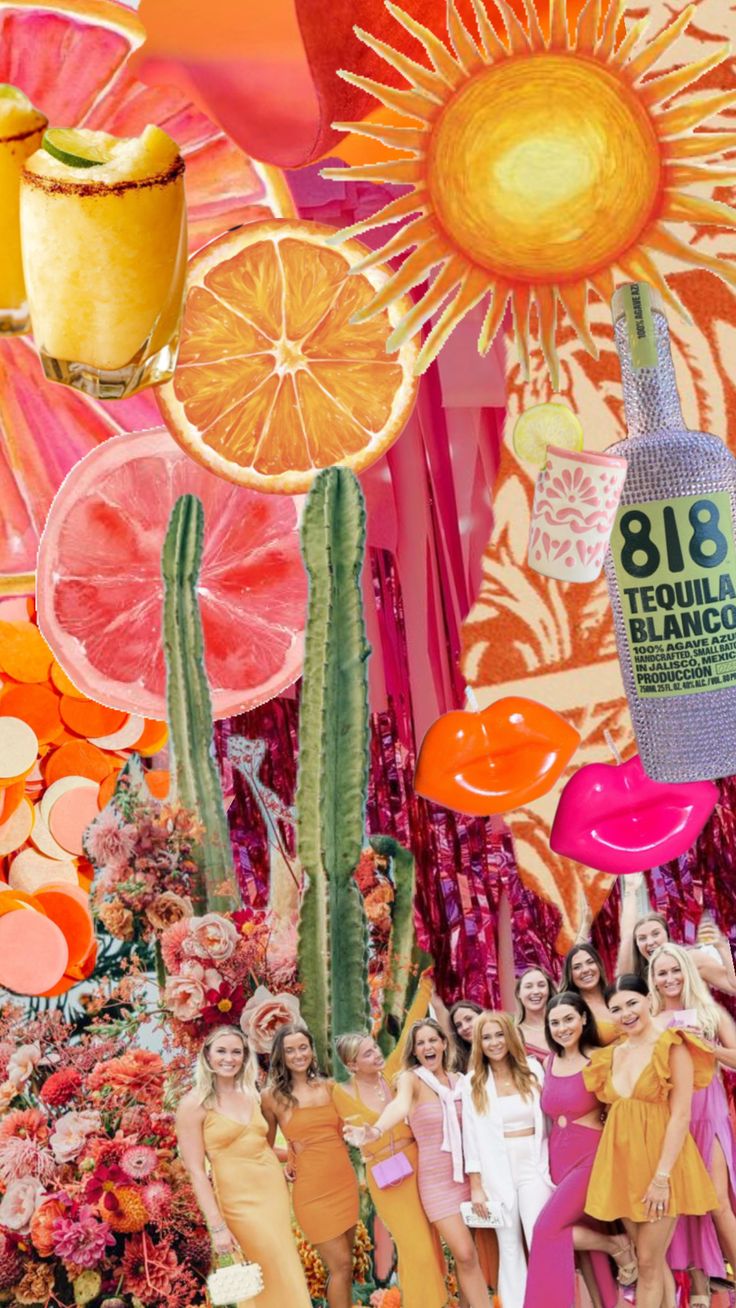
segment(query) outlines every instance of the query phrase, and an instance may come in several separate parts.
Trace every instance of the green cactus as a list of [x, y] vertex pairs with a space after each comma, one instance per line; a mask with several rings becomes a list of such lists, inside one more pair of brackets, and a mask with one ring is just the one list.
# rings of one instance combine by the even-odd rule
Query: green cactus
[[392, 837], [377, 834], [368, 841], [375, 853], [390, 860], [394, 887], [394, 898], [388, 976], [383, 995], [383, 1022], [377, 1038], [383, 1053], [387, 1056], [397, 1043], [405, 1013], [411, 1002], [416, 985], [418, 972], [432, 960], [415, 945], [413, 910], [415, 882], [415, 868], [413, 854]]
[[186, 493], [177, 500], [170, 517], [162, 554], [162, 569], [164, 584], [163, 634], [167, 668], [167, 698], [172, 774], [171, 797], [197, 814], [205, 829], [194, 855], [202, 873], [193, 897], [196, 912], [227, 912], [234, 907], [232, 900], [217, 893], [217, 888], [225, 879], [235, 881], [231, 845], [219, 774], [212, 752], [213, 729], [211, 700], [205, 671], [202, 627], [196, 588], [201, 564], [204, 528], [204, 510], [198, 497]]
[[303, 683], [300, 711], [297, 804], [298, 855], [308, 879], [301, 905], [299, 935], [299, 974], [303, 986], [302, 1013], [314, 1035], [321, 1065], [339, 1076], [347, 1075], [331, 1049], [333, 1033], [369, 1029], [370, 1013], [367, 979], [368, 932], [363, 902], [352, 875], [362, 850], [368, 767], [369, 725], [366, 660], [370, 652], [366, 639], [360, 584], [365, 542], [365, 509], [361, 489], [352, 471], [336, 467], [323, 470], [315, 479], [307, 501], [302, 528], [302, 552], [310, 583]]

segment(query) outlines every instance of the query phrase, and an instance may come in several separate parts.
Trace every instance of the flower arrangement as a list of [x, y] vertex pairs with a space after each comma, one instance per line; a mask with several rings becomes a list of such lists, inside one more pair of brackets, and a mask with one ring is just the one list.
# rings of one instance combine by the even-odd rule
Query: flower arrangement
[[372, 1016], [375, 1026], [379, 1027], [383, 1019], [383, 994], [387, 979], [391, 949], [391, 940], [393, 920], [392, 909], [395, 899], [395, 888], [389, 873], [389, 861], [369, 847], [362, 852], [354, 873], [354, 878], [363, 898], [369, 930], [369, 946], [368, 979]]
[[[294, 1234], [306, 1277], [308, 1290], [313, 1301], [319, 1302], [324, 1298], [327, 1281], [327, 1276], [323, 1264], [316, 1251], [295, 1224]], [[353, 1287], [368, 1285], [372, 1279], [372, 1245], [368, 1231], [363, 1222], [359, 1221], [357, 1227], [353, 1255]]]
[[210, 1241], [183, 1167], [176, 1157], [174, 1122], [166, 1100], [167, 1070], [159, 1054], [91, 1033], [72, 1043], [71, 1028], [57, 1011], [30, 1018], [20, 1006], [6, 1009], [0, 1019], [0, 1079], [5, 1109], [0, 1125], [0, 1300], [14, 1304], [85, 1305], [97, 1308], [124, 1293], [126, 1308], [205, 1308], [205, 1279], [210, 1267]]

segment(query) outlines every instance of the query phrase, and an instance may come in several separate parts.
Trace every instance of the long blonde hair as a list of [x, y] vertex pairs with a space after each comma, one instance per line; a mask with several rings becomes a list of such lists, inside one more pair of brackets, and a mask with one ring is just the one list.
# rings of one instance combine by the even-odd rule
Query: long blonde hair
[[412, 1070], [421, 1065], [415, 1053], [416, 1038], [419, 1030], [428, 1027], [439, 1035], [443, 1043], [443, 1050], [442, 1067], [445, 1072], [452, 1070], [453, 1066], [453, 1055], [447, 1035], [438, 1022], [434, 1018], [426, 1017], [413, 1023], [408, 1033], [403, 1055], [403, 1070]]
[[475, 1020], [469, 1065], [472, 1102], [479, 1113], [485, 1113], [488, 1107], [487, 1082], [491, 1072], [490, 1064], [482, 1048], [483, 1027], [490, 1021], [497, 1023], [501, 1028], [507, 1045], [507, 1058], [510, 1068], [513, 1082], [517, 1090], [525, 1100], [533, 1097], [535, 1088], [540, 1089], [538, 1079], [529, 1066], [521, 1035], [512, 1017], [507, 1012], [488, 1010], [481, 1013]]
[[715, 1039], [721, 1020], [721, 1010], [715, 1002], [700, 975], [687, 950], [670, 941], [658, 946], [649, 960], [648, 986], [652, 1002], [652, 1011], [655, 1016], [664, 1010], [664, 1002], [654, 983], [654, 971], [656, 962], [665, 954], [669, 955], [677, 961], [681, 969], [683, 977], [683, 986], [680, 999], [680, 1005], [683, 1010], [694, 1009], [697, 1013], [699, 1022], [706, 1037], [711, 1040]]
[[208, 1033], [198, 1054], [195, 1067], [194, 1092], [198, 1103], [206, 1108], [216, 1102], [215, 1076], [207, 1059], [207, 1052], [217, 1039], [225, 1034], [236, 1036], [242, 1043], [244, 1056], [242, 1065], [235, 1078], [235, 1089], [258, 1096], [255, 1061], [253, 1057], [246, 1037], [238, 1027], [228, 1024], [221, 1024]]

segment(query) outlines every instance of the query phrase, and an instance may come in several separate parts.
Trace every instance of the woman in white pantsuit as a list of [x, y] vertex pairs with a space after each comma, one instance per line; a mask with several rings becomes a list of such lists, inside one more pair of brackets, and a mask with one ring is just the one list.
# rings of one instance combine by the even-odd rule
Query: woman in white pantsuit
[[527, 1268], [523, 1237], [530, 1248], [535, 1221], [553, 1191], [549, 1170], [545, 1119], [541, 1109], [540, 1098], [544, 1072], [538, 1061], [525, 1055], [523, 1043], [512, 1018], [507, 1013], [487, 1011], [476, 1017], [468, 1072], [463, 1080], [463, 1141], [466, 1172], [470, 1178], [473, 1207], [481, 1218], [487, 1215], [487, 1203], [501, 1212], [504, 1224], [497, 1229], [499, 1252], [499, 1295], [505, 1308], [521, 1308], [525, 1296]]

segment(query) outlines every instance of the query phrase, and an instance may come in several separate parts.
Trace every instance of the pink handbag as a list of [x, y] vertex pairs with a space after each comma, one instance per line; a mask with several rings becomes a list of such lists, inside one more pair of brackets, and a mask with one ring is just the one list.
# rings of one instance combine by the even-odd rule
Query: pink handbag
[[[371, 1174], [379, 1189], [387, 1189], [399, 1184], [413, 1173], [413, 1169], [406, 1155], [403, 1151], [392, 1152], [390, 1156], [382, 1161], [372, 1165]], [[392, 1135], [390, 1147], [393, 1151], [393, 1139]]]

